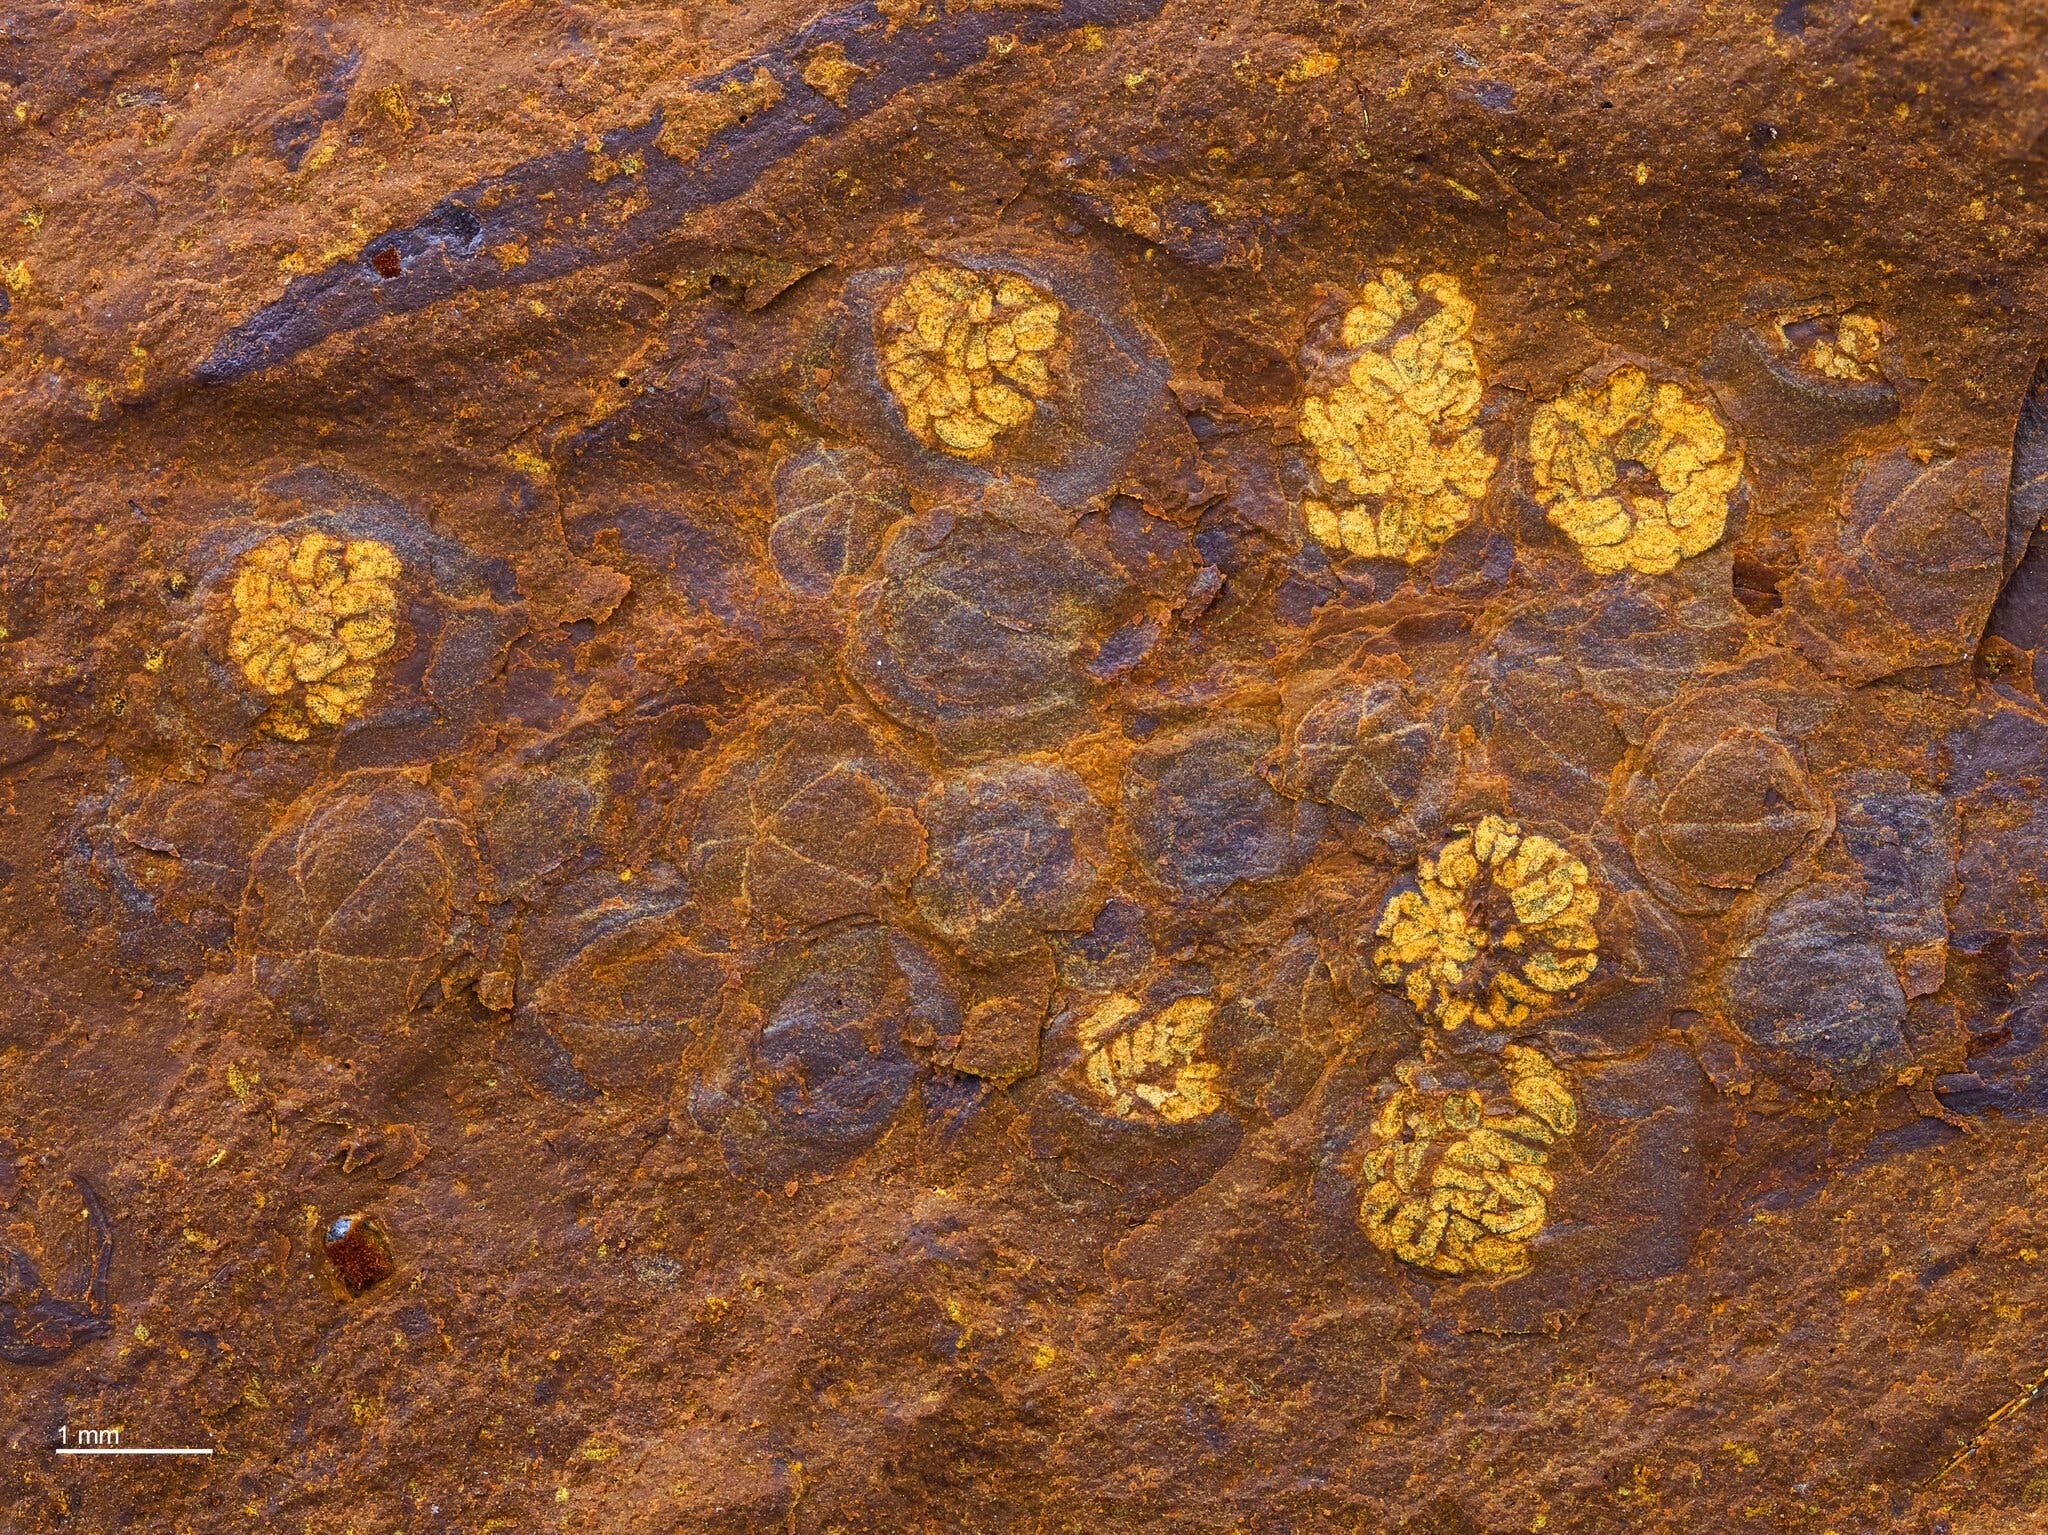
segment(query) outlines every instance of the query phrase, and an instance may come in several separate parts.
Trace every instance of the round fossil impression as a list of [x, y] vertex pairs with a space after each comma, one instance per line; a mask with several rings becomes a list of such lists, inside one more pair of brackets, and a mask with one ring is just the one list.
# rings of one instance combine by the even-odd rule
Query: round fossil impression
[[1066, 324], [1062, 305], [1050, 294], [1017, 274], [942, 264], [913, 272], [877, 316], [877, 351], [884, 378], [903, 411], [908, 428], [924, 445], [969, 458], [985, 454], [1000, 435], [1031, 420], [1037, 401], [1050, 397], [1066, 367]]
[[1373, 959], [1382, 983], [1399, 987], [1423, 1016], [1449, 1030], [1471, 1019], [1488, 1028], [1518, 1027], [1535, 1011], [1588, 979], [1596, 968], [1598, 941], [1592, 922], [1601, 902], [1585, 864], [1547, 836], [1523, 833], [1517, 823], [1490, 815], [1448, 840], [1436, 856], [1418, 859], [1414, 888], [1398, 891], [1381, 911]]
[[375, 661], [395, 644], [396, 583], [402, 564], [388, 544], [367, 537], [343, 541], [315, 529], [293, 540], [278, 535], [245, 554], [233, 588], [234, 617], [227, 650], [246, 679], [274, 698], [266, 722], [277, 735], [294, 741], [307, 739], [312, 724], [332, 726], [361, 711], [375, 683]]
[[1551, 521], [1573, 541], [1587, 567], [1603, 575], [1629, 570], [1655, 574], [1671, 570], [1682, 559], [1709, 550], [1725, 533], [1732, 497], [1742, 477], [1743, 459], [1713, 411], [1672, 382], [1654, 384], [1640, 367], [1620, 367], [1598, 385], [1581, 379], [1536, 412], [1529, 430], [1530, 466], [1537, 499]]

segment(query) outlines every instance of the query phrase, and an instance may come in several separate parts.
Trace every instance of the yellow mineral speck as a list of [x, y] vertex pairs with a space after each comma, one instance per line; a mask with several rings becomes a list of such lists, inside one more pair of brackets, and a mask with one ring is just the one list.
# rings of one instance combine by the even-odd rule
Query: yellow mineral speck
[[376, 92], [373, 98], [374, 105], [393, 125], [402, 131], [408, 131], [415, 125], [415, 118], [400, 86], [394, 83], [386, 86]]
[[801, 76], [805, 83], [843, 109], [847, 106], [851, 89], [867, 70], [849, 61], [843, 46], [837, 42], [826, 42], [805, 56]]
[[1598, 941], [1593, 921], [1601, 903], [1585, 864], [1547, 836], [1523, 834], [1517, 823], [1489, 815], [1447, 841], [1436, 857], [1418, 859], [1415, 889], [1393, 894], [1379, 916], [1373, 961], [1381, 983], [1400, 989], [1420, 1014], [1449, 1030], [1471, 1021], [1489, 1029], [1517, 1027], [1559, 995], [1585, 982], [1596, 968]]
[[19, 260], [9, 262], [0, 260], [0, 284], [4, 284], [10, 293], [17, 296], [26, 292], [30, 286], [32, 279], [26, 262]]
[[930, 266], [913, 273], [883, 308], [877, 320], [878, 358], [883, 378], [904, 412], [906, 426], [925, 444], [964, 458], [986, 455], [1002, 434], [1032, 420], [1037, 402], [1051, 398], [1067, 363], [1067, 319], [1062, 305], [1042, 289], [1016, 274], [976, 271], [956, 266]]
[[375, 682], [375, 661], [395, 644], [396, 590], [402, 564], [388, 545], [373, 539], [342, 540], [315, 530], [294, 540], [275, 535], [244, 555], [233, 588], [234, 617], [227, 651], [248, 681], [274, 699], [266, 722], [272, 731], [287, 740], [305, 740], [314, 724], [332, 726], [361, 712]]
[[547, 460], [527, 447], [516, 446], [506, 451], [505, 457], [513, 466], [533, 479], [544, 479], [551, 477], [552, 469]]
[[1484, 1096], [1474, 1089], [1434, 1093], [1416, 1085], [1419, 1062], [1396, 1068], [1397, 1087], [1379, 1109], [1360, 1181], [1366, 1185], [1358, 1219], [1372, 1243], [1403, 1261], [1443, 1274], [1514, 1275], [1529, 1268], [1529, 1244], [1544, 1227], [1555, 1179], [1547, 1167], [1549, 1146], [1576, 1131], [1579, 1110], [1566, 1080], [1540, 1051], [1512, 1044], [1503, 1048], [1500, 1063], [1512, 1109], [1488, 1113]]
[[1343, 316], [1335, 337], [1344, 350], [1356, 353], [1333, 388], [1308, 394], [1299, 422], [1323, 494], [1303, 500], [1310, 535], [1329, 548], [1360, 556], [1423, 560], [1469, 520], [1488, 487], [1498, 460], [1485, 451], [1477, 424], [1483, 383], [1468, 338], [1475, 310], [1453, 277], [1436, 273], [1414, 283], [1387, 269]]
[[1158, 1118], [1174, 1124], [1197, 1119], [1216, 1111], [1221, 1102], [1217, 1087], [1221, 1068], [1200, 1058], [1215, 1005], [1205, 997], [1182, 997], [1149, 1017], [1135, 998], [1118, 994], [1101, 1005], [1080, 1027], [1080, 1040], [1087, 1053], [1083, 1067], [1085, 1081], [1117, 1117], [1131, 1119]]
[[1282, 79], [1288, 83], [1300, 83], [1329, 76], [1339, 68], [1342, 59], [1336, 54], [1328, 51], [1318, 50], [1305, 55], [1293, 61], [1285, 70]]
[[1869, 382], [1881, 376], [1882, 324], [1876, 317], [1853, 311], [1843, 315], [1835, 322], [1835, 335], [1817, 337], [1802, 360], [1815, 372], [1825, 377], [1852, 383]]
[[778, 103], [783, 95], [781, 84], [770, 71], [756, 65], [751, 78], [726, 80], [715, 93], [686, 89], [659, 101], [664, 122], [655, 142], [663, 152], [679, 160], [692, 161], [713, 136]]
[[1659, 574], [1712, 547], [1725, 532], [1730, 500], [1742, 476], [1743, 460], [1711, 408], [1689, 397], [1676, 383], [1653, 384], [1641, 368], [1627, 364], [1596, 385], [1581, 380], [1534, 413], [1529, 434], [1529, 452], [1535, 495], [1551, 522], [1573, 539], [1586, 566], [1604, 575], [1629, 570]]

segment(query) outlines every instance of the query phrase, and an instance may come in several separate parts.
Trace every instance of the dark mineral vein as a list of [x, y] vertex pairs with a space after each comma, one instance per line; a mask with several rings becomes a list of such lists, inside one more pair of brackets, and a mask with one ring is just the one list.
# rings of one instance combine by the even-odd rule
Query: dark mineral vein
[[[1025, 41], [1088, 24], [1121, 25], [1158, 13], [1165, 0], [1067, 0], [1020, 12], [976, 9], [893, 26], [871, 0], [819, 16], [774, 47], [693, 84], [692, 90], [713, 101], [727, 85], [744, 88], [765, 70], [780, 90], [779, 98], [710, 135], [693, 157], [677, 159], [657, 147], [667, 113], [659, 109], [647, 123], [603, 133], [598, 151], [582, 146], [545, 154], [448, 196], [413, 226], [376, 235], [357, 255], [291, 282], [282, 297], [230, 332], [194, 370], [203, 382], [226, 382], [272, 365], [327, 337], [386, 315], [416, 310], [464, 289], [515, 286], [645, 250], [694, 211], [742, 195], [767, 170], [802, 146], [873, 112], [907, 89], [951, 77], [987, 55], [989, 39], [999, 32]], [[854, 71], [841, 105], [803, 79], [805, 58], [834, 44]], [[595, 153], [616, 162], [638, 157], [642, 173], [592, 176]], [[523, 243], [523, 260], [506, 254]]]

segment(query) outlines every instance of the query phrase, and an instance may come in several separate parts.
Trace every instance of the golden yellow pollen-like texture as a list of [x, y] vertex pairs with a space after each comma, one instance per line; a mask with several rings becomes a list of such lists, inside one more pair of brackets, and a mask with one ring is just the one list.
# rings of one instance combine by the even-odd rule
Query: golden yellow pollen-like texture
[[1485, 450], [1477, 424], [1482, 384], [1468, 336], [1475, 309], [1450, 275], [1429, 275], [1414, 284], [1390, 269], [1365, 288], [1360, 301], [1343, 316], [1336, 339], [1344, 351], [1357, 353], [1334, 388], [1307, 396], [1299, 423], [1324, 495], [1303, 500], [1308, 530], [1322, 545], [1354, 555], [1421, 561], [1469, 521], [1498, 464]]
[[1491, 815], [1449, 840], [1435, 857], [1417, 860], [1417, 889], [1395, 893], [1380, 915], [1374, 961], [1381, 982], [1399, 987], [1422, 1015], [1448, 1029], [1472, 1019], [1487, 1028], [1516, 1027], [1556, 996], [1586, 981], [1596, 968], [1598, 939], [1592, 922], [1600, 903], [1585, 864], [1546, 836], [1522, 834], [1516, 823]]
[[1837, 320], [1834, 337], [1821, 336], [1815, 339], [1805, 360], [1814, 371], [1826, 377], [1852, 383], [1869, 382], [1881, 376], [1882, 327], [1875, 317], [1851, 311]]
[[274, 536], [247, 553], [235, 578], [229, 654], [248, 681], [274, 698], [267, 722], [274, 733], [291, 740], [305, 740], [313, 723], [332, 726], [361, 711], [374, 683], [374, 661], [395, 644], [396, 581], [402, 564], [388, 545], [374, 539], [341, 540], [315, 530], [296, 540]]
[[1588, 567], [1605, 575], [1628, 569], [1657, 574], [1713, 546], [1725, 531], [1730, 499], [1742, 475], [1742, 455], [1729, 447], [1724, 429], [1711, 409], [1689, 398], [1676, 383], [1653, 384], [1640, 367], [1622, 366], [1598, 386], [1579, 381], [1534, 413], [1528, 444], [1536, 496], [1551, 521], [1575, 542]]
[[884, 380], [903, 408], [909, 430], [927, 445], [967, 458], [986, 454], [1000, 435], [1032, 419], [1036, 402], [1051, 397], [1066, 356], [1066, 318], [1061, 304], [1037, 286], [1013, 274], [979, 272], [957, 266], [933, 266], [914, 273], [881, 310], [877, 325], [878, 356]]
[[1081, 1026], [1080, 1039], [1087, 1052], [1082, 1070], [1086, 1081], [1117, 1117], [1134, 1119], [1152, 1116], [1177, 1124], [1213, 1114], [1220, 1106], [1217, 1084], [1221, 1068], [1200, 1058], [1215, 1005], [1203, 997], [1181, 997], [1153, 1016], [1125, 1026], [1143, 1007], [1132, 996], [1112, 996]]
[[1550, 1145], [1575, 1131], [1579, 1113], [1567, 1081], [1541, 1053], [1527, 1047], [1507, 1045], [1500, 1059], [1514, 1110], [1488, 1114], [1480, 1093], [1468, 1090], [1431, 1095], [1414, 1085], [1414, 1063], [1397, 1070], [1398, 1088], [1383, 1105], [1374, 1124], [1375, 1147], [1364, 1160], [1360, 1223], [1374, 1245], [1406, 1262], [1441, 1273], [1511, 1275], [1528, 1269], [1529, 1244], [1545, 1225], [1554, 1180], [1546, 1165]]

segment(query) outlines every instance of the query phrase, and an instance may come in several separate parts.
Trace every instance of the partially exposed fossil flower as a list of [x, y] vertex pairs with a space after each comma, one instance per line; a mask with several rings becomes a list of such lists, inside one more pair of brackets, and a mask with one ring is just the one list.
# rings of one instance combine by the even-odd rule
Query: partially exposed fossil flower
[[883, 378], [903, 409], [909, 430], [926, 444], [967, 458], [986, 454], [1000, 435], [1031, 420], [1037, 401], [1050, 398], [1066, 362], [1065, 317], [1061, 303], [1034, 284], [1016, 275], [949, 266], [930, 266], [915, 272], [883, 307], [877, 321], [877, 348]]
[[1761, 724], [1740, 724], [1741, 715], [1701, 709], [1696, 713], [1675, 709], [1647, 742], [1622, 791], [1619, 820], [1631, 856], [1654, 892], [1677, 910], [1699, 914], [1725, 909], [1740, 891], [1749, 889], [1826, 834], [1830, 822], [1825, 800], [1808, 779], [1796, 746]]
[[1525, 1046], [1507, 1045], [1500, 1057], [1514, 1111], [1489, 1113], [1479, 1090], [1433, 1092], [1416, 1085], [1417, 1061], [1397, 1068], [1398, 1086], [1383, 1104], [1373, 1126], [1375, 1145], [1364, 1160], [1360, 1222], [1373, 1244], [1406, 1262], [1441, 1273], [1513, 1275], [1529, 1267], [1528, 1245], [1548, 1221], [1547, 1196], [1555, 1190], [1546, 1148], [1575, 1131], [1579, 1113], [1567, 1081], [1542, 1054]]
[[1304, 499], [1303, 508], [1309, 531], [1323, 545], [1355, 555], [1421, 561], [1469, 521], [1498, 463], [1484, 449], [1477, 423], [1482, 384], [1468, 339], [1475, 309], [1452, 277], [1435, 273], [1412, 285], [1400, 273], [1387, 269], [1342, 318], [1331, 341], [1351, 358], [1332, 388], [1312, 391], [1302, 405], [1300, 428], [1326, 496]]
[[1143, 1005], [1129, 995], [1114, 995], [1081, 1025], [1080, 1038], [1086, 1053], [1083, 1070], [1087, 1083], [1119, 1118], [1143, 1118], [1151, 1115], [1174, 1124], [1201, 1118], [1220, 1108], [1217, 1084], [1221, 1067], [1200, 1058], [1215, 1005], [1206, 997], [1181, 997], [1151, 1016], [1143, 1016]]
[[[1881, 377], [1882, 326], [1875, 317], [1852, 311], [1835, 319], [1831, 336], [1821, 327], [1804, 351], [1803, 360], [1812, 371], [1824, 377], [1855, 383], [1869, 382]], [[1793, 339], [1796, 326], [1787, 326], [1783, 328], [1789, 343]]]
[[1546, 836], [1523, 835], [1517, 823], [1491, 815], [1447, 842], [1435, 858], [1418, 859], [1415, 889], [1396, 892], [1380, 914], [1374, 960], [1381, 982], [1402, 988], [1416, 1009], [1448, 1030], [1471, 1019], [1488, 1028], [1517, 1027], [1553, 997], [1585, 982], [1596, 968], [1598, 940], [1592, 923], [1600, 902], [1585, 864]]
[[1536, 412], [1530, 427], [1529, 448], [1536, 497], [1552, 522], [1574, 540], [1586, 565], [1605, 575], [1628, 569], [1657, 574], [1712, 547], [1725, 532], [1731, 497], [1741, 477], [1744, 461], [1711, 409], [1689, 398], [1676, 383], [1652, 384], [1642, 369], [1631, 365], [1618, 368], [1600, 385], [1577, 382]]
[[361, 711], [375, 681], [374, 661], [395, 644], [396, 582], [402, 565], [389, 546], [374, 539], [341, 540], [314, 530], [294, 540], [273, 536], [245, 554], [233, 588], [234, 610], [228, 650], [248, 681], [273, 697], [269, 727], [288, 740], [305, 740], [313, 723], [332, 726]]

